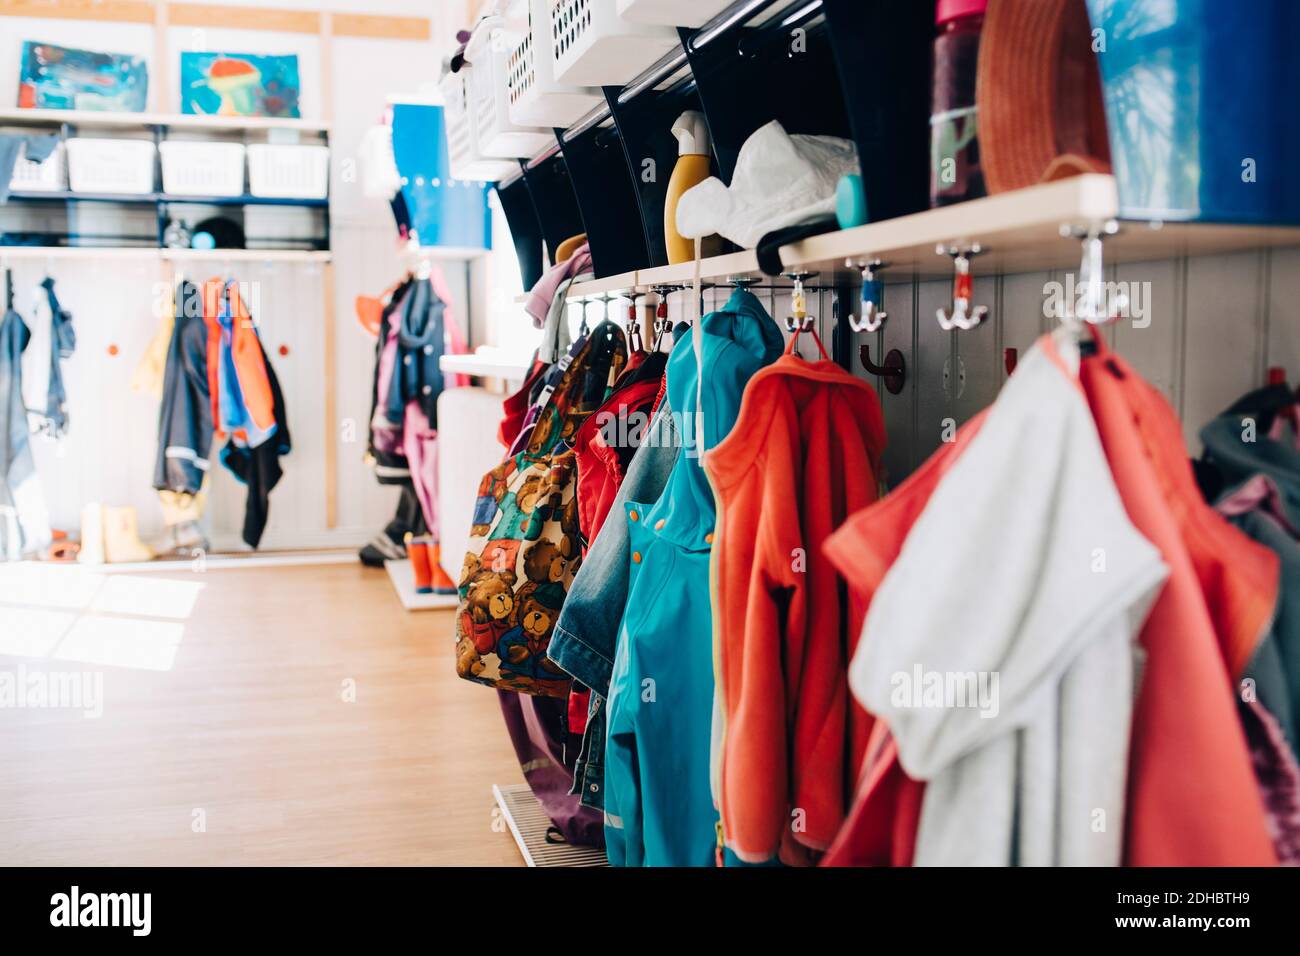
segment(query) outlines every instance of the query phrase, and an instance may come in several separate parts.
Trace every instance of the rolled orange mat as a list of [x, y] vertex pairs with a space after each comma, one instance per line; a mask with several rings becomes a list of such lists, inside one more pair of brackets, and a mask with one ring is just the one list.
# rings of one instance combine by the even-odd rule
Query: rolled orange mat
[[982, 168], [989, 193], [1003, 192], [1087, 172], [1110, 172], [1110, 156], [1101, 86], [1085, 0], [990, 0], [981, 34], [976, 93]]

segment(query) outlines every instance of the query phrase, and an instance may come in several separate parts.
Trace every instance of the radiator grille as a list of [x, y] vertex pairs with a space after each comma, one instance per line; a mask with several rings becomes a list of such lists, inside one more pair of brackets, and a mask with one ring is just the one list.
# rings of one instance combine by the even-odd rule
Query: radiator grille
[[552, 843], [547, 841], [547, 831], [552, 823], [526, 784], [505, 786], [493, 785], [493, 794], [528, 866], [541, 867], [585, 867], [608, 866], [604, 849], [573, 846], [566, 843]]

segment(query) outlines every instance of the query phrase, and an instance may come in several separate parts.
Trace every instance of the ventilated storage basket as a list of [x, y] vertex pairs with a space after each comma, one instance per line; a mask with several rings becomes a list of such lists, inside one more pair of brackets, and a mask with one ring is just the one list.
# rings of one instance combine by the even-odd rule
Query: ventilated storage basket
[[251, 144], [247, 148], [249, 179], [249, 192], [254, 196], [272, 198], [325, 199], [328, 191], [329, 147], [319, 145]]
[[552, 130], [519, 125], [511, 121], [509, 113], [509, 98], [507, 74], [508, 50], [513, 50], [518, 37], [501, 29], [497, 17], [480, 22], [467, 45], [465, 56], [471, 65], [467, 81], [470, 105], [476, 129], [478, 151], [485, 157], [512, 158], [530, 157], [555, 142]]
[[554, 80], [553, 35], [550, 25], [550, 9], [552, 0], [530, 0], [530, 28], [510, 54], [507, 64], [507, 76], [510, 118], [514, 123], [551, 127], [569, 127], [604, 100], [599, 90], [561, 84]]
[[154, 169], [157, 150], [154, 142], [148, 140], [106, 139], [75, 137], [66, 141], [70, 187], [73, 192], [128, 194], [148, 194], [154, 191]]
[[632, 22], [619, 16], [615, 0], [550, 0], [550, 14], [554, 79], [565, 84], [594, 87], [626, 84], [680, 44], [677, 34], [672, 28]]
[[701, 26], [730, 6], [734, 0], [618, 0], [618, 14], [627, 20], [646, 24], [697, 27]]
[[244, 190], [245, 146], [239, 143], [176, 141], [167, 141], [160, 144], [163, 191], [168, 194], [198, 196], [240, 196]]
[[508, 160], [484, 157], [478, 150], [477, 135], [469, 100], [468, 77], [473, 68], [465, 65], [459, 72], [447, 72], [439, 82], [444, 99], [444, 111], [449, 167], [452, 178], [461, 181], [496, 181], [518, 170], [518, 164]]
[[56, 192], [66, 189], [66, 170], [64, 145], [60, 142], [45, 160], [38, 162], [27, 160], [21, 151], [15, 164], [10, 183], [11, 191]]

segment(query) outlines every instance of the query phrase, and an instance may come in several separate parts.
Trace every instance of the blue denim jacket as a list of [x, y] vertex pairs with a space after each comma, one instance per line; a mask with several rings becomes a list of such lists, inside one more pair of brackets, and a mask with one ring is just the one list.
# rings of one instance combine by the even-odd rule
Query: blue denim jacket
[[603, 767], [606, 726], [605, 710], [618, 632], [626, 603], [629, 583], [629, 539], [627, 521], [612, 520], [622, 515], [626, 501], [657, 501], [676, 461], [679, 439], [677, 427], [665, 397], [630, 463], [608, 519], [592, 543], [568, 591], [547, 651], [551, 660], [592, 691], [587, 725], [575, 769], [574, 793], [580, 794], [583, 805], [600, 809], [604, 807]]

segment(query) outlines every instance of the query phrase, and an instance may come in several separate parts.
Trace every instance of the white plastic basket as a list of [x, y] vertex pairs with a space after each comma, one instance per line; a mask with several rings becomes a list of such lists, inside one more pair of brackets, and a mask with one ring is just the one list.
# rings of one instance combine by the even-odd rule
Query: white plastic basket
[[239, 196], [244, 192], [245, 146], [239, 143], [174, 141], [160, 143], [163, 191], [168, 194], [198, 196]]
[[329, 148], [320, 145], [251, 144], [247, 148], [250, 194], [258, 197], [277, 198], [324, 199], [328, 192]]
[[530, 157], [554, 142], [553, 131], [512, 123], [509, 113], [509, 98], [507, 77], [509, 53], [516, 45], [518, 37], [504, 31], [492, 18], [480, 22], [467, 45], [465, 55], [470, 65], [468, 79], [469, 101], [475, 124], [478, 150], [485, 157], [512, 158]]
[[10, 189], [14, 191], [49, 192], [63, 191], [66, 187], [66, 171], [64, 147], [63, 143], [58, 143], [50, 155], [41, 162], [28, 161], [23, 150], [15, 163], [10, 183]]
[[734, 0], [618, 0], [618, 14], [627, 20], [647, 24], [692, 27], [700, 27], [730, 6]]
[[511, 53], [507, 62], [507, 78], [510, 118], [513, 123], [553, 127], [569, 127], [602, 102], [600, 90], [557, 83], [554, 78], [553, 35], [550, 25], [550, 0], [530, 0], [530, 28]]
[[67, 140], [69, 182], [71, 191], [90, 193], [146, 194], [154, 191], [154, 167], [157, 151], [154, 142], [145, 140], [105, 139], [75, 137]]
[[649, 25], [624, 19], [618, 15], [616, 0], [551, 0], [550, 16], [553, 45], [552, 52], [555, 80], [566, 84], [595, 87], [626, 84], [679, 45], [678, 34], [670, 27]]
[[476, 128], [470, 108], [467, 75], [471, 68], [466, 67], [457, 72], [449, 72], [443, 76], [440, 85], [444, 100], [444, 116], [450, 173], [453, 179], [464, 181], [497, 181], [518, 170], [518, 164], [508, 160], [483, 157], [478, 150]]

